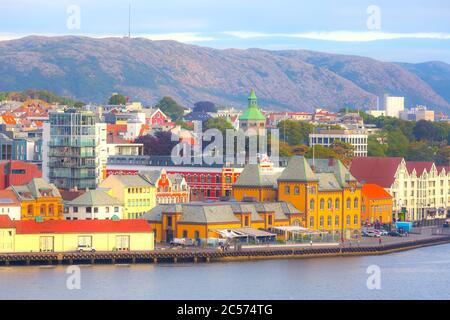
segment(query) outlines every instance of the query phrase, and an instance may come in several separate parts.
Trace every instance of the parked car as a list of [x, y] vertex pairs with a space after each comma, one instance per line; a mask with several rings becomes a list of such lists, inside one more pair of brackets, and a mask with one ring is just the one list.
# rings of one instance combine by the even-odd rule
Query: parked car
[[195, 246], [195, 242], [192, 239], [188, 238], [175, 238], [170, 242], [170, 246], [173, 247], [186, 247]]
[[401, 233], [400, 233], [397, 231], [390, 231], [388, 235], [392, 237], [404, 237], [405, 235]]
[[367, 237], [371, 237], [373, 238], [377, 237], [381, 237], [381, 232], [377, 230], [373, 229], [367, 229], [362, 231], [365, 232], [365, 236]]
[[95, 248], [87, 245], [78, 245], [77, 250], [77, 252], [94, 252], [96, 251]]

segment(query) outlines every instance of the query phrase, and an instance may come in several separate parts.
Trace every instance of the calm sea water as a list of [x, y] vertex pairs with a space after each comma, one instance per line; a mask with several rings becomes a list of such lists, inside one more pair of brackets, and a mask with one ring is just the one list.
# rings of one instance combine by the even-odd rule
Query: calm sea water
[[[263, 299], [433, 299], [450, 299], [450, 245], [443, 245], [383, 256], [365, 257], [286, 260], [200, 264], [116, 266], [97, 266], [81, 267], [81, 290], [68, 290], [66, 284], [68, 276], [66, 267], [0, 267], [0, 299]], [[366, 272], [370, 265], [379, 265], [381, 272], [381, 290], [369, 290], [366, 283], [369, 276]]]

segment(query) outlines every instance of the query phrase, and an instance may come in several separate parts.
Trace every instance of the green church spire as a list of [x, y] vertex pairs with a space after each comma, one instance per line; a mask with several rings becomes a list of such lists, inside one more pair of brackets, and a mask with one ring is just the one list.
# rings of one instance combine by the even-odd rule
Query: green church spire
[[257, 97], [254, 89], [252, 89], [250, 95], [248, 99], [248, 108], [244, 112], [239, 118], [239, 120], [255, 120], [264, 121], [266, 120], [264, 116], [260, 110], [258, 106], [257, 99]]

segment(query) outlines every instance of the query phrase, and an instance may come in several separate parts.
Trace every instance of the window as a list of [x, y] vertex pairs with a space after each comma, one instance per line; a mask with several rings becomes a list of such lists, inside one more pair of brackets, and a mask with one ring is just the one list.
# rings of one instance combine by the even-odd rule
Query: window
[[320, 218], [320, 227], [323, 227], [324, 223], [324, 218], [322, 215]]
[[294, 190], [295, 195], [299, 195], [300, 193], [300, 189], [297, 185]]
[[357, 209], [359, 205], [359, 201], [358, 198], [355, 198], [354, 201], [354, 209]]
[[330, 199], [332, 198], [328, 199], [328, 210], [332, 210], [332, 199]]
[[336, 199], [335, 202], [335, 209], [338, 210], [339, 210], [340, 204], [340, 203], [339, 199]]
[[269, 215], [268, 218], [268, 225], [271, 226], [273, 222], [273, 220], [272, 215]]
[[167, 223], [168, 227], [171, 227], [172, 225], [172, 217], [168, 216], [167, 219]]
[[92, 207], [86, 207], [86, 213], [92, 213]]
[[247, 215], [244, 219], [244, 226], [247, 227], [249, 226], [249, 218]]
[[314, 210], [315, 208], [315, 201], [314, 200], [310, 200], [310, 210]]
[[354, 215], [354, 223], [355, 225], [358, 224], [358, 215]]
[[99, 209], [98, 211], [98, 207], [94, 207], [94, 213], [98, 213]]
[[335, 226], [339, 226], [339, 216], [335, 216]]
[[324, 203], [325, 203], [323, 198], [322, 200], [321, 198], [320, 203], [320, 210], [324, 210]]
[[348, 227], [350, 224], [350, 219], [351, 221], [350, 215], [347, 215], [346, 219], [346, 223]]
[[114, 207], [114, 211], [115, 213], [119, 212], [119, 207]]
[[349, 209], [350, 211], [351, 207], [351, 200], [349, 197], [346, 202], [346, 206], [348, 210]]
[[187, 230], [183, 230], [183, 238], [188, 238], [188, 231]]
[[195, 237], [195, 239], [200, 239], [200, 236], [199, 231], [195, 231], [194, 235]]
[[110, 212], [110, 208], [109, 207], [105, 207], [105, 212], [108, 213]]
[[73, 211], [74, 213], [78, 213], [78, 207], [73, 207]]
[[330, 216], [328, 216], [327, 221], [327, 225], [330, 227], [332, 224], [332, 217]]
[[314, 217], [310, 217], [310, 227], [314, 227]]
[[288, 195], [290, 194], [290, 186], [285, 186], [285, 194]]

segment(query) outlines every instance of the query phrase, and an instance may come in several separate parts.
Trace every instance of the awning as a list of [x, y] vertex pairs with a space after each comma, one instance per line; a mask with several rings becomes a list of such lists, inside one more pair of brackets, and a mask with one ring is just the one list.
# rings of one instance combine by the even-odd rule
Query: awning
[[286, 232], [294, 234], [305, 235], [314, 235], [327, 234], [327, 232], [322, 232], [309, 229], [297, 226], [281, 226], [277, 227], [274, 227], [274, 230], [277, 230], [282, 232]]
[[254, 238], [269, 237], [274, 237], [277, 235], [262, 230], [251, 228], [237, 228], [233, 229], [223, 229], [213, 230], [218, 233], [223, 237], [226, 238], [243, 238], [250, 237]]

